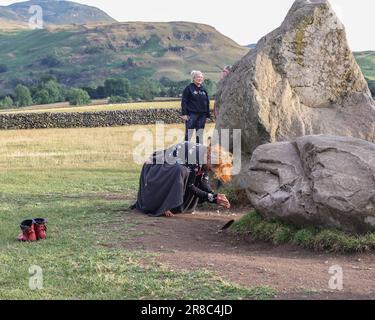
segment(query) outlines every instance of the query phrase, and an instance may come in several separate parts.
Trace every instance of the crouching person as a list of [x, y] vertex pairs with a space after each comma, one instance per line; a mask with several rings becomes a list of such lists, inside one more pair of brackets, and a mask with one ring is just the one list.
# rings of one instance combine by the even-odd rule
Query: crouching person
[[172, 217], [176, 214], [181, 213], [193, 213], [199, 203], [208, 202], [226, 208], [230, 209], [230, 203], [224, 194], [216, 194], [211, 188], [209, 182], [209, 172], [213, 172], [216, 178], [226, 183], [230, 181], [233, 164], [232, 155], [219, 146], [207, 147], [201, 144], [197, 144], [189, 142], [185, 142], [173, 146], [167, 150], [155, 152], [148, 161], [144, 165], [141, 174], [137, 202], [133, 207], [148, 215], [155, 216], [163, 216]]

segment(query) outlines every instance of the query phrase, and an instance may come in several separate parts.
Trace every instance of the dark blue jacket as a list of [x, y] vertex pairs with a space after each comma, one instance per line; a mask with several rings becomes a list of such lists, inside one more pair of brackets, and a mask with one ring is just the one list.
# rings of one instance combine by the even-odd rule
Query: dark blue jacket
[[206, 114], [209, 119], [210, 115], [210, 102], [208, 94], [205, 88], [196, 86], [193, 82], [190, 85], [186, 87], [183, 93], [181, 107], [182, 105], [182, 115], [188, 115], [191, 113], [197, 113]]

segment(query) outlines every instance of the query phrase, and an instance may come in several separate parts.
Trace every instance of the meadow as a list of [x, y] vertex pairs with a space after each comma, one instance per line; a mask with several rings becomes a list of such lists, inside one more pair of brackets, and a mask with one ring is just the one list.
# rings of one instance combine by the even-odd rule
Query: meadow
[[[1, 199], [0, 214], [0, 299], [184, 299], [260, 299], [270, 297], [267, 288], [249, 288], [226, 282], [214, 273], [203, 269], [189, 272], [170, 270], [167, 266], [155, 262], [154, 255], [139, 251], [124, 250], [120, 242], [139, 236], [131, 230], [137, 224], [136, 220], [125, 223], [123, 218], [128, 212], [128, 207], [135, 201], [141, 165], [133, 162], [132, 149], [140, 143], [133, 139], [136, 131], [147, 127], [126, 127], [83, 129], [57, 129], [18, 131], [0, 131], [0, 195]], [[15, 240], [20, 231], [19, 224], [23, 219], [44, 217], [49, 219], [47, 240], [31, 243], [20, 243]], [[34, 265], [43, 268], [43, 290], [31, 290], [29, 286], [30, 277], [29, 268]], [[175, 132], [183, 133], [181, 125], [169, 126]], [[170, 137], [169, 144], [182, 136]], [[154, 132], [155, 128], [151, 125], [148, 129]]]
[[109, 104], [105, 103], [101, 99], [98, 104], [94, 101], [91, 105], [85, 106], [70, 106], [67, 102], [51, 104], [47, 105], [40, 105], [20, 108], [8, 109], [0, 110], [0, 113], [32, 113], [55, 112], [88, 112], [105, 111], [128, 110], [156, 109], [176, 109], [181, 107], [181, 101], [164, 101], [142, 102], [135, 102], [120, 104]]

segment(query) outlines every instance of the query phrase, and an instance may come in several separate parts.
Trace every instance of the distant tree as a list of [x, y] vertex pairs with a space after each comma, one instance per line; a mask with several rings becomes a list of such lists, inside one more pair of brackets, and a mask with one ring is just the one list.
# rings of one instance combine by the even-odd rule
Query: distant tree
[[60, 85], [57, 82], [55, 77], [51, 76], [47, 76], [47, 77], [42, 78], [36, 90], [33, 90], [33, 99], [35, 103], [40, 104], [49, 104], [63, 101], [64, 99]]
[[105, 92], [108, 97], [110, 96], [114, 96], [129, 97], [130, 87], [130, 83], [128, 79], [107, 79], [104, 84]]
[[124, 97], [116, 96], [112, 96], [111, 98], [110, 96], [109, 103], [113, 104], [120, 103], [126, 103], [130, 101], [130, 97]]
[[7, 66], [8, 65], [2, 64], [0, 64], [0, 73], [4, 73], [8, 71], [9, 70]]
[[177, 81], [173, 81], [165, 77], [163, 77], [160, 81], [160, 83], [162, 87], [162, 91], [164, 96], [175, 97], [179, 97], [181, 96], [184, 89], [188, 86], [191, 81], [189, 80]]
[[160, 95], [161, 90], [161, 86], [159, 82], [157, 81], [152, 80], [152, 79], [143, 78], [136, 82], [136, 85], [132, 86], [132, 88], [131, 95], [133, 99], [149, 100], [153, 100], [156, 97]]
[[94, 98], [99, 99], [103, 99], [107, 97], [106, 95], [105, 88], [104, 86], [98, 86], [96, 90], [96, 97]]
[[107, 95], [105, 94], [105, 90], [104, 86], [99, 86], [96, 88], [84, 86], [80, 88], [85, 91], [89, 94], [89, 95], [91, 99], [102, 99], [107, 98]]
[[138, 101], [136, 100], [141, 100], [141, 91], [140, 87], [136, 84], [133, 84], [131, 87], [130, 91], [130, 95], [132, 99]]
[[75, 88], [73, 88], [68, 91], [68, 100], [70, 103], [70, 105], [80, 106], [81, 105], [86, 105], [90, 103], [90, 97], [87, 91], [81, 89]]
[[163, 86], [161, 86], [160, 93], [159, 92], [159, 97], [170, 97], [169, 94], [168, 89]]
[[48, 91], [45, 89], [40, 89], [42, 90], [38, 90], [33, 96], [33, 99], [36, 104], [49, 104], [50, 98]]
[[12, 98], [10, 96], [6, 96], [5, 98], [0, 100], [0, 108], [4, 109], [9, 108], [11, 108], [12, 107], [14, 103]]
[[56, 82], [58, 81], [50, 80], [43, 84], [43, 88], [48, 91], [50, 99], [50, 102], [48, 103], [53, 103], [62, 101], [63, 99], [60, 85]]
[[217, 83], [213, 81], [210, 79], [206, 79], [204, 83], [204, 87], [205, 86], [207, 91], [210, 97], [211, 96], [212, 96], [216, 94], [217, 88]]
[[16, 102], [16, 106], [19, 107], [29, 106], [33, 104], [33, 102], [29, 88], [23, 85], [18, 84], [15, 90], [15, 94], [16, 98], [15, 100]]
[[96, 96], [96, 90], [97, 90], [96, 88], [88, 87], [85, 86], [80, 88], [85, 91], [89, 94], [89, 95], [91, 99], [97, 99]]

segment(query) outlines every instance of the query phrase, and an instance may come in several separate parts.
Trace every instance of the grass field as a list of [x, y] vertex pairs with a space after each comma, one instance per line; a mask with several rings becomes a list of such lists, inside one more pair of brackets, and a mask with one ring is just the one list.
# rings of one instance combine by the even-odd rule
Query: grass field
[[[69, 106], [68, 103], [60, 103], [45, 105], [41, 105], [21, 108], [15, 109], [8, 109], [0, 110], [0, 114], [3, 113], [17, 114], [24, 113], [37, 113], [50, 112], [54, 113], [87, 112], [107, 111], [126, 110], [131, 110], [154, 109], [177, 109], [181, 108], [181, 101], [171, 101], [138, 102], [127, 103], [121, 104], [115, 104], [95, 103], [95, 101], [92, 105], [84, 106]], [[210, 103], [212, 109], [214, 104], [214, 100], [213, 99]]]
[[[64, 129], [21, 131], [0, 131], [0, 193], [1, 199], [0, 214], [2, 222], [0, 226], [0, 299], [181, 299], [230, 299], [267, 298], [270, 294], [270, 288], [247, 288], [225, 282], [214, 274], [203, 270], [195, 272], [173, 272], [164, 266], [154, 263], [153, 257], [140, 252], [123, 250], [120, 241], [138, 236], [130, 230], [138, 221], [123, 225], [121, 219], [136, 195], [140, 166], [132, 162], [132, 148], [139, 144], [133, 141], [133, 135], [138, 130], [146, 127], [129, 127], [86, 129]], [[15, 239], [19, 232], [19, 224], [24, 218], [48, 217], [49, 221], [48, 240], [35, 243], [18, 243]], [[29, 287], [29, 269], [33, 264], [43, 268], [44, 281], [42, 290], [32, 291]], [[173, 126], [169, 129], [182, 129], [182, 126]]]
[[106, 111], [123, 110], [146, 109], [178, 108], [182, 107], [180, 101], [154, 101], [152, 102], [139, 102], [120, 104], [95, 104], [87, 106], [69, 106], [68, 103], [61, 103], [28, 107], [16, 109], [10, 109], [0, 110], [0, 113], [31, 113], [54, 112], [87, 112]]

